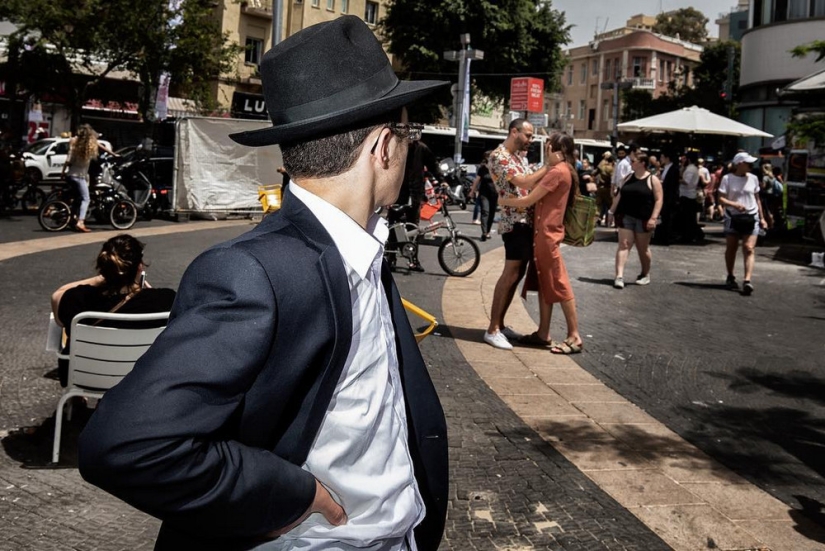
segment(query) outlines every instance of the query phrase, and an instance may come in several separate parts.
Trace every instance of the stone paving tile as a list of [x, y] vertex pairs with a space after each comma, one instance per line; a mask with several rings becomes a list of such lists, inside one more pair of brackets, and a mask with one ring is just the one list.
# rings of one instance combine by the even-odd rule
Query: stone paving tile
[[696, 551], [700, 549], [718, 549], [724, 551], [761, 550], [765, 547], [760, 541], [740, 527], [729, 525], [720, 513], [703, 505], [664, 505], [666, 506], [642, 507], [633, 510], [635, 514], [655, 530], [669, 534], [668, 543], [677, 551]]

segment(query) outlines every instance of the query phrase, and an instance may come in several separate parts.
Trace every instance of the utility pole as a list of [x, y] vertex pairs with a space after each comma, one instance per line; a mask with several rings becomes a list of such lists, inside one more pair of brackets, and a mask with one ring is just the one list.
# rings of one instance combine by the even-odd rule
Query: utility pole
[[272, 45], [273, 47], [281, 41], [282, 33], [282, 0], [271, 0], [272, 4], [272, 16], [273, 20], [272, 29]]
[[727, 104], [727, 116], [732, 119], [733, 103], [733, 95], [732, 97], [733, 81], [735, 49], [733, 45], [729, 43], [727, 50], [727, 74], [725, 84], [725, 100]]
[[606, 82], [601, 84], [602, 89], [613, 91], [612, 104], [612, 116], [613, 124], [611, 137], [611, 141], [615, 155], [618, 142], [618, 130], [617, 126], [619, 122], [619, 92], [623, 89], [629, 89], [633, 87], [633, 80], [629, 81], [620, 81]]
[[461, 50], [455, 51], [445, 51], [443, 55], [446, 60], [459, 62], [458, 80], [454, 108], [455, 131], [454, 152], [454, 161], [459, 164], [462, 158], [462, 141], [466, 139], [469, 122], [470, 110], [469, 99], [469, 85], [470, 61], [475, 60], [484, 60], [484, 51], [470, 49], [470, 33], [460, 34]]

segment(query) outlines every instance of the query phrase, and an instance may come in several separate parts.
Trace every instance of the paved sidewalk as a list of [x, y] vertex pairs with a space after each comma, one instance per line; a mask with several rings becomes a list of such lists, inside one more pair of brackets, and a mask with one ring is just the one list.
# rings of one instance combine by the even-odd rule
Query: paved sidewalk
[[[45, 242], [29, 241], [28, 248], [6, 243], [17, 255], [0, 261], [0, 324], [5, 328], [0, 351], [0, 550], [151, 550], [160, 523], [82, 481], [76, 469], [76, 440], [89, 412], [80, 411], [64, 428], [60, 467], [49, 466], [53, 427], [52, 413], [61, 391], [53, 376], [54, 356], [43, 352], [43, 322], [48, 312], [47, 295], [63, 281], [88, 273], [101, 236], [56, 235], [47, 252], [39, 253]], [[422, 343], [422, 350], [448, 415], [452, 482], [444, 551], [549, 549], [575, 551], [586, 549], [666, 550], [667, 545], [529, 428], [476, 374], [445, 329]], [[183, 270], [200, 250], [245, 231], [249, 225], [220, 223], [210, 230], [198, 223], [205, 230], [152, 235], [135, 231], [146, 243], [154, 285], [176, 287]], [[441, 290], [445, 275], [428, 273], [397, 277], [402, 294], [442, 319]], [[425, 266], [435, 266], [434, 247], [428, 247], [421, 258]], [[86, 244], [75, 242], [81, 236]]]
[[[675, 549], [688, 551], [706, 548], [733, 550], [750, 549], [825, 550], [825, 533], [822, 528], [713, 460], [640, 409], [617, 394], [582, 368], [570, 357], [552, 355], [548, 351], [517, 347], [513, 352], [495, 350], [476, 338], [459, 338], [455, 340], [461, 351], [479, 375], [527, 423], [600, 487], [641, 520]], [[503, 267], [503, 253], [500, 249], [486, 255], [481, 267], [470, 279], [449, 279], [443, 288], [445, 323], [456, 333], [456, 327], [484, 327], [488, 324], [493, 287]], [[526, 328], [536, 326], [520, 300], [516, 300], [508, 313], [508, 321], [515, 327]]]

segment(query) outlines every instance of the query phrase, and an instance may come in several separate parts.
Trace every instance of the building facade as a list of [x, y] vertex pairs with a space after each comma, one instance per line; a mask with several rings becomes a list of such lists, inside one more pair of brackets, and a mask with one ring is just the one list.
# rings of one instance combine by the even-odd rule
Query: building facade
[[[614, 83], [621, 83], [625, 86], [650, 91], [654, 98], [666, 92], [671, 83], [693, 85], [693, 70], [698, 63], [703, 50], [701, 46], [654, 33], [650, 30], [655, 21], [655, 17], [639, 15], [629, 19], [626, 26], [597, 35], [588, 45], [571, 49], [567, 52], [568, 62], [562, 77], [562, 94], [545, 98], [552, 127], [562, 129], [579, 138], [606, 140], [610, 138], [614, 125], [621, 121], [614, 120]], [[621, 104], [617, 111], [621, 116]]]
[[[243, 48], [232, 71], [224, 75], [212, 84], [212, 98], [222, 110], [237, 116], [247, 116], [254, 117], [263, 113], [262, 88], [258, 67], [264, 53], [272, 47], [273, 11], [273, 0], [220, 0], [215, 9], [215, 15], [220, 21], [221, 33], [227, 33], [230, 40], [235, 42]], [[380, 19], [386, 14], [387, 0], [290, 0], [282, 3], [282, 40], [307, 27], [345, 15], [354, 15], [360, 17], [369, 25], [375, 27]]]
[[[749, 12], [749, 28], [742, 36], [742, 56], [739, 87], [740, 102], [737, 106], [740, 121], [777, 136], [783, 135], [795, 104], [779, 97], [778, 91], [788, 84], [822, 68], [822, 63], [816, 64], [816, 54], [810, 54], [803, 58], [794, 58], [790, 52], [794, 47], [822, 39], [825, 26], [825, 0], [751, 0]], [[747, 138], [739, 144], [750, 150], [766, 145], [770, 140]]]

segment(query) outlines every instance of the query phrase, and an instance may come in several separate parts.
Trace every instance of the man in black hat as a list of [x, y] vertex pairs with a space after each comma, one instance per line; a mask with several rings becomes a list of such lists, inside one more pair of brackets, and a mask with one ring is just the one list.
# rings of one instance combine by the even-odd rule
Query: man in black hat
[[403, 123], [403, 106], [447, 83], [431, 81], [399, 82], [372, 31], [358, 18], [347, 16], [304, 29], [267, 52], [260, 68], [272, 127], [233, 135], [235, 141], [249, 146], [281, 145], [284, 167], [292, 179], [282, 208], [245, 235], [200, 254], [184, 274], [167, 328], [126, 378], [106, 395], [81, 436], [78, 465], [84, 478], [163, 521], [155, 549], [326, 549], [437, 550], [444, 529], [447, 494], [447, 447], [445, 418], [388, 268], [381, 260], [388, 227], [374, 212], [375, 206], [393, 203], [399, 192], [409, 142], [419, 138], [422, 126]]

